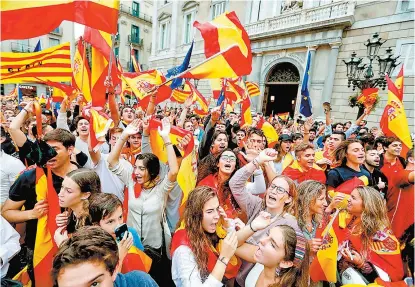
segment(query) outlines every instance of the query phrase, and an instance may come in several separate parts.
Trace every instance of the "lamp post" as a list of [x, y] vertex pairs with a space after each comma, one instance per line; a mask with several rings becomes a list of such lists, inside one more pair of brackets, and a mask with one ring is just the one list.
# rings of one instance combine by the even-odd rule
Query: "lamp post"
[[[357, 88], [362, 91], [363, 89], [379, 87], [385, 90], [387, 83], [385, 77], [386, 74], [390, 75], [393, 71], [400, 63], [396, 63], [399, 56], [393, 56], [391, 48], [388, 48], [385, 55], [381, 56], [377, 55], [381, 46], [387, 41], [381, 38], [377, 32], [364, 44], [367, 48], [367, 55], [368, 63], [363, 63], [363, 58], [358, 58], [356, 52], [353, 52], [350, 59], [342, 61], [346, 64], [347, 69], [348, 87], [352, 87], [353, 91]], [[377, 77], [373, 68], [373, 62], [376, 58], [378, 62], [379, 70]], [[363, 108], [359, 108], [358, 117], [363, 114]]]

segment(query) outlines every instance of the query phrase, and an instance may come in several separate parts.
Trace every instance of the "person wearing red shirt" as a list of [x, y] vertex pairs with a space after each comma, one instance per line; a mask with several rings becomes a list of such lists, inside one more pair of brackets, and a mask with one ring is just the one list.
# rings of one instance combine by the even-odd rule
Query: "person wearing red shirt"
[[296, 159], [283, 171], [282, 175], [285, 175], [289, 177], [298, 184], [306, 180], [315, 180], [323, 184], [327, 183], [326, 182], [326, 177], [324, 171], [319, 167], [315, 163], [315, 153], [314, 148], [312, 144], [303, 142], [296, 146], [295, 151]]

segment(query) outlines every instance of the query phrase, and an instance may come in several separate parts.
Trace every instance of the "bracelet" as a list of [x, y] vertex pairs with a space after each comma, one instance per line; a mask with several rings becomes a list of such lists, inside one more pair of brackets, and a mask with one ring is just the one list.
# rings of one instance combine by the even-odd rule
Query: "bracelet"
[[227, 263], [226, 263], [222, 260], [226, 258], [225, 257], [221, 257], [223, 258], [218, 258], [220, 262], [221, 262], [226, 266], [229, 264]]
[[258, 232], [252, 228], [251, 224], [252, 222], [249, 224], [250, 229], [255, 233], [256, 232]]

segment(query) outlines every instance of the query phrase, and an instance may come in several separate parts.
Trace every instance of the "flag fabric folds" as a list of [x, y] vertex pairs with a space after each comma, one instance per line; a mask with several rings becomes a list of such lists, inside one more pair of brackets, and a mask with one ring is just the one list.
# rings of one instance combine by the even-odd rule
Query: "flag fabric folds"
[[131, 55], [130, 72], [141, 72], [141, 69], [135, 56], [134, 50], [131, 48], [130, 47], [131, 53], [130, 51]]
[[246, 81], [245, 84], [248, 91], [248, 93], [251, 98], [260, 95], [260, 91], [259, 86], [257, 83], [249, 81]]
[[78, 23], [104, 31], [113, 34], [117, 33], [117, 27], [119, 4], [119, 0], [65, 0], [43, 1], [26, 1], [4, 0], [1, 3], [0, 15], [1, 21], [1, 41], [11, 39], [26, 39], [47, 34], [59, 26], [63, 20], [66, 20]]
[[152, 259], [142, 251], [135, 246], [131, 246], [131, 247], [128, 251], [127, 255], [126, 255], [122, 264], [121, 273], [125, 274], [126, 273], [136, 270], [142, 271], [148, 273], [150, 269], [152, 263]]
[[86, 102], [90, 102], [92, 99], [90, 83], [90, 70], [88, 62], [85, 53], [86, 53], [85, 48], [82, 37], [81, 37], [78, 42], [76, 51], [74, 56], [73, 69], [73, 81], [78, 90], [82, 92], [83, 95]]
[[213, 97], [214, 99], [218, 99], [221, 93], [222, 89], [224, 85], [224, 79], [219, 79], [219, 78], [217, 79], [211, 79], [209, 80]]
[[242, 101], [241, 110], [241, 120], [240, 124], [241, 128], [252, 125], [251, 105], [250, 99], [251, 98], [247, 97]]
[[398, 138], [402, 141], [403, 149], [402, 151], [405, 155], [407, 151], [413, 147], [409, 128], [404, 106], [401, 100], [400, 91], [386, 74], [386, 78], [388, 85], [388, 101], [386, 105], [381, 119], [380, 126], [382, 130], [386, 136], [394, 136]]
[[[183, 194], [181, 206], [184, 206], [190, 192], [196, 187], [197, 175], [197, 162], [196, 151], [194, 148], [194, 139], [192, 135], [190, 142], [183, 153], [182, 160], [177, 177], [178, 184], [182, 190]], [[164, 143], [158, 132], [158, 127], [163, 127], [160, 121], [153, 118], [149, 122], [150, 136], [150, 142], [152, 151], [162, 162], [167, 163], [167, 153], [164, 147]], [[182, 138], [187, 134], [192, 134], [182, 128], [172, 127], [170, 133], [170, 139], [173, 144], [177, 145]]]
[[398, 95], [397, 95], [399, 100], [402, 101], [403, 101], [403, 97], [404, 79], [404, 74], [403, 76], [404, 71], [404, 67], [402, 64], [401, 69], [395, 81], [395, 86], [397, 87], [398, 91]]
[[273, 147], [277, 142], [279, 137], [278, 134], [275, 129], [269, 122], [265, 121], [263, 117], [262, 116], [257, 124], [257, 128], [261, 129], [267, 139], [268, 145], [269, 147]]
[[1, 70], [1, 76], [2, 84], [12, 83], [35, 82], [39, 82], [39, 80], [49, 80], [59, 82], [71, 81], [72, 75], [70, 52], [70, 43], [69, 42], [49, 48], [39, 52], [28, 53], [0, 52]]
[[102, 107], [92, 107], [89, 105], [84, 108], [83, 113], [84, 117], [89, 120], [90, 126], [90, 131], [91, 145], [94, 151], [96, 152], [102, 144], [106, 142], [105, 136], [110, 128], [114, 127], [114, 123], [104, 111]]
[[358, 102], [363, 104], [366, 108], [369, 108], [373, 106], [378, 96], [378, 88], [366, 88], [368, 89], [364, 89], [357, 99]]
[[280, 118], [280, 119], [286, 121], [287, 119], [288, 121], [289, 115], [290, 117], [289, 112], [286, 112], [284, 113], [280, 113], [276, 115]]
[[312, 106], [308, 88], [309, 74], [310, 65], [311, 61], [311, 53], [312, 52], [308, 51], [307, 61], [302, 84], [301, 93], [302, 97], [301, 98], [300, 109], [300, 113], [306, 117], [310, 117], [312, 114]]
[[[194, 41], [192, 41], [192, 43], [184, 59], [182, 64], [173, 68], [172, 68], [167, 71], [166, 78], [171, 78], [169, 77], [175, 76], [183, 72], [188, 69], [192, 52], [193, 48]], [[172, 81], [170, 85], [171, 89], [175, 89], [182, 85], [182, 81], [184, 81], [180, 78], [177, 78]]]
[[41, 45], [41, 40], [39, 39], [37, 44], [36, 47], [35, 47], [33, 52], [38, 52], [42, 50]]

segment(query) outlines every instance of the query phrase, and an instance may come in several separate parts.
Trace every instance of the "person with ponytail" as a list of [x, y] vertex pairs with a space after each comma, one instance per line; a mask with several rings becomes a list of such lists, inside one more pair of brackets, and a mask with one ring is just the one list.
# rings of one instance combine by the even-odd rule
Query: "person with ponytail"
[[259, 243], [257, 250], [254, 255], [254, 258], [257, 263], [247, 276], [245, 283], [245, 287], [254, 287], [258, 286], [271, 287], [305, 287], [309, 286], [308, 281], [308, 276], [309, 263], [308, 256], [309, 252], [307, 242], [305, 238], [301, 232], [297, 232], [291, 227], [287, 225], [280, 225], [271, 229], [266, 237], [262, 238]]
[[61, 189], [58, 195], [60, 207], [66, 210], [55, 218], [58, 228], [55, 233], [55, 241], [59, 247], [62, 241], [68, 238], [68, 234], [71, 234], [82, 226], [91, 225], [91, 222], [89, 212], [89, 197], [93, 194], [101, 192], [101, 184], [100, 179], [95, 171], [84, 168], [74, 170], [68, 173], [63, 180]]
[[126, 217], [127, 224], [137, 230], [141, 238], [145, 253], [150, 256], [153, 260], [152, 266], [149, 272], [159, 285], [164, 286], [170, 284], [168, 276], [164, 270], [170, 266], [168, 258], [166, 256], [166, 249], [169, 245], [168, 241], [171, 238], [170, 231], [162, 216], [169, 205], [178, 195], [171, 193], [172, 189], [177, 190], [177, 182], [176, 180], [179, 167], [175, 151], [169, 137], [171, 124], [168, 118], [162, 119], [162, 129], [157, 130], [164, 142], [164, 147], [167, 151], [168, 167], [163, 164], [159, 161], [158, 157], [151, 153], [147, 153], [149, 145], [149, 135], [147, 118], [143, 123], [142, 153], [136, 156], [135, 166], [132, 166], [130, 162], [120, 160], [120, 154], [126, 142], [130, 136], [138, 133], [140, 125], [139, 120], [135, 120], [125, 128], [120, 137], [111, 151], [107, 159], [110, 171], [117, 175], [126, 186], [127, 190], [125, 191], [124, 208], [127, 212]]

